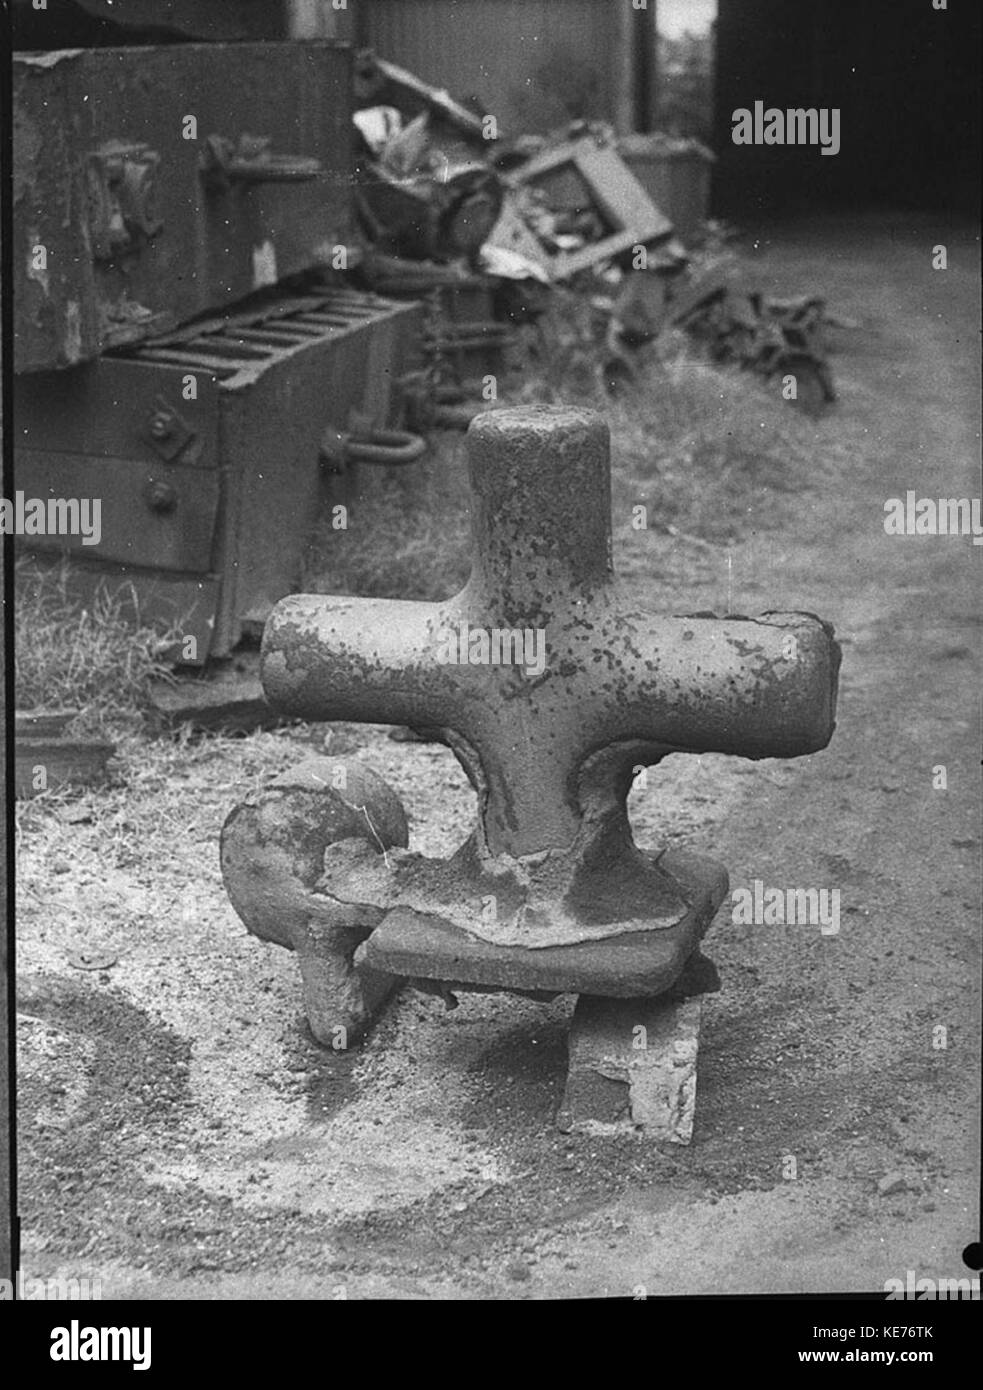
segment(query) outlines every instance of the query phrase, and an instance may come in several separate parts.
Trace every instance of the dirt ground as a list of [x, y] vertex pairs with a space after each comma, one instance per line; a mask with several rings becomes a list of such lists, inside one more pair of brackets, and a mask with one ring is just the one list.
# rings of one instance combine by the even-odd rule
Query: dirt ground
[[[862, 326], [844, 335], [833, 365], [842, 399], [815, 427], [816, 484], [776, 527], [766, 514], [730, 553], [616, 525], [617, 562], [667, 610], [803, 608], [833, 621], [844, 650], [838, 729], [827, 752], [791, 763], [672, 757], [631, 800], [640, 843], [680, 842], [721, 859], [735, 889], [752, 883], [841, 888], [841, 929], [732, 926], [726, 904], [706, 941], [724, 986], [704, 1003], [695, 1134], [690, 1148], [565, 1136], [552, 1125], [564, 1078], [568, 998], [546, 1006], [506, 996], [466, 996], [452, 1013], [438, 999], [406, 989], [359, 1052], [325, 1053], [306, 1035], [294, 958], [247, 935], [226, 901], [217, 867], [217, 831], [238, 796], [317, 747], [366, 759], [391, 780], [409, 807], [414, 847], [444, 853], [462, 838], [474, 805], [463, 775], [446, 749], [390, 741], [382, 728], [297, 726], [247, 739], [164, 744], [127, 767], [127, 787], [21, 810], [18, 912], [19, 1165], [25, 1275], [99, 1275], [105, 1296], [133, 1299], [322, 1298], [551, 1299], [599, 1295], [881, 1290], [887, 1278], [962, 1276], [961, 1249], [978, 1235], [980, 549], [967, 538], [885, 536], [883, 503], [890, 496], [978, 496], [977, 261], [971, 236], [909, 216], [787, 226], [749, 244], [750, 272], [766, 287], [792, 294], [813, 287]], [[679, 585], [647, 582], [652, 549]], [[931, 247], [948, 244], [949, 271], [931, 270]], [[933, 767], [947, 767], [948, 790], [933, 790]], [[79, 950], [104, 969], [77, 969]]]

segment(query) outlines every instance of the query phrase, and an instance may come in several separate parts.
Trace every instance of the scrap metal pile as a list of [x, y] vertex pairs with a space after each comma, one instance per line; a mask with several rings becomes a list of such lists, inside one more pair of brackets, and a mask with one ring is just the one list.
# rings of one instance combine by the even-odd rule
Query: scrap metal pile
[[747, 291], [723, 278], [708, 277], [692, 285], [674, 301], [669, 315], [673, 324], [686, 330], [697, 341], [705, 345], [713, 361], [738, 364], [766, 377], [794, 377], [796, 386], [795, 400], [810, 413], [817, 413], [825, 403], [835, 400], [835, 390], [823, 343], [823, 333], [827, 318], [825, 300], [814, 295], [782, 300]]
[[574, 295], [583, 308], [583, 347], [596, 361], [596, 377], [611, 395], [636, 378], [639, 351], [669, 330], [682, 330], [712, 361], [797, 381], [788, 398], [814, 413], [836, 397], [823, 343], [824, 301], [813, 295], [790, 301], [771, 300], [732, 277], [704, 273], [625, 159], [646, 139], [662, 159], [687, 152], [696, 143], [659, 135], [621, 141], [603, 124], [580, 122], [550, 136], [522, 136], [506, 142], [491, 121], [367, 50], [358, 55], [355, 80], [356, 212], [365, 250], [359, 273], [366, 287], [392, 297], [424, 299], [427, 312], [420, 357], [405, 386], [413, 426], [466, 425], [482, 403], [483, 381], [508, 369], [521, 335], [533, 334], [556, 295]]

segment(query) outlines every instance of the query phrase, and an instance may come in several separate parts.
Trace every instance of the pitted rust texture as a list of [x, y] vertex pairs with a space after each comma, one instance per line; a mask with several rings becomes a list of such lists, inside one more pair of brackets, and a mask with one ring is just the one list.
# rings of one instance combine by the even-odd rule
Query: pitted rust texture
[[[476, 553], [471, 578], [461, 593], [443, 603], [293, 596], [277, 605], [263, 636], [263, 680], [269, 700], [286, 712], [311, 719], [405, 724], [430, 730], [452, 747], [479, 792], [479, 821], [467, 843], [446, 863], [395, 854], [385, 864], [329, 855], [319, 889], [337, 905], [411, 906], [497, 945], [542, 948], [652, 928], [669, 929], [687, 916], [687, 892], [632, 842], [625, 806], [632, 768], [677, 752], [721, 752], [754, 758], [799, 756], [825, 748], [833, 732], [840, 652], [828, 625], [808, 613], [766, 613], [759, 618], [663, 617], [648, 611], [612, 574], [608, 430], [600, 416], [580, 408], [532, 407], [488, 413], [475, 419], [468, 436]], [[528, 674], [515, 664], [446, 664], [437, 658], [447, 633], [491, 631], [541, 629], [545, 636], [545, 669]], [[502, 898], [492, 922], [480, 912], [483, 897]]]
[[376, 1011], [398, 982], [392, 976], [354, 965], [355, 951], [382, 918], [381, 911], [362, 913], [355, 922], [349, 909], [336, 910], [330, 899], [315, 892], [328, 848], [341, 841], [350, 849], [372, 845], [371, 853], [384, 854], [394, 846], [406, 846], [408, 835], [405, 814], [397, 796], [377, 774], [354, 763], [313, 757], [234, 809], [227, 818], [221, 835], [221, 867], [226, 888], [236, 913], [253, 934], [297, 952], [304, 989], [305, 1008], [314, 1036], [328, 1046], [343, 1047], [365, 1031]]

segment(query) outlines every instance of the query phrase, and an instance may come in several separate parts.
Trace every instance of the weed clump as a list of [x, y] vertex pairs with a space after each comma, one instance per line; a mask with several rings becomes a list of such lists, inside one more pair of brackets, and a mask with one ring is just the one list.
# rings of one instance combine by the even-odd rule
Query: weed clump
[[76, 736], [116, 737], [139, 730], [144, 721], [151, 683], [171, 675], [163, 656], [175, 637], [141, 621], [136, 595], [128, 584], [102, 583], [89, 601], [72, 594], [72, 569], [68, 560], [54, 566], [40, 564], [30, 556], [20, 556], [16, 562], [14, 619], [15, 699], [18, 711], [68, 709], [80, 711], [70, 728]]

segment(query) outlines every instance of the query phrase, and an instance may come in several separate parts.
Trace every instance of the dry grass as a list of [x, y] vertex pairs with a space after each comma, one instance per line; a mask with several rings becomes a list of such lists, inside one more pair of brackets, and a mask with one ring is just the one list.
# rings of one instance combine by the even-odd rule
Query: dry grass
[[446, 432], [437, 435], [428, 457], [399, 474], [396, 470], [360, 470], [348, 503], [348, 530], [336, 531], [325, 521], [318, 538], [317, 557], [303, 580], [307, 592], [437, 601], [452, 595], [466, 582], [470, 566], [471, 541], [469, 497], [463, 434]]
[[80, 711], [71, 728], [75, 734], [116, 737], [141, 727], [151, 681], [169, 676], [169, 669], [159, 658], [175, 635], [162, 633], [129, 618], [122, 595], [102, 586], [88, 605], [71, 593], [71, 567], [67, 561], [53, 567], [39, 565], [30, 557], [18, 557], [15, 573], [15, 697], [17, 710], [68, 709]]
[[[531, 378], [518, 374], [507, 383], [500, 404], [541, 402], [590, 404], [606, 416], [612, 431], [612, 499], [615, 533], [630, 527], [633, 506], [646, 505], [649, 529], [679, 531], [711, 546], [737, 543], [752, 524], [757, 531], [781, 524], [790, 497], [803, 494], [814, 483], [816, 425], [780, 400], [778, 388], [740, 371], [718, 369], [693, 357], [683, 336], [668, 337], [645, 355], [636, 382], [615, 399], [609, 398], [599, 377], [597, 351], [578, 344], [572, 331], [548, 357], [551, 365]], [[412, 489], [380, 480], [350, 507], [348, 531], [322, 530], [316, 563], [310, 567], [304, 585], [312, 592], [433, 600], [449, 596], [465, 582], [469, 571], [470, 527], [464, 436], [450, 432], [437, 435], [429, 458], [416, 466]]]
[[691, 357], [680, 345], [674, 354], [651, 358], [637, 388], [606, 410], [612, 431], [613, 512], [617, 521], [627, 522], [632, 506], [641, 503], [648, 507], [649, 526], [672, 527], [711, 543], [737, 543], [746, 534], [751, 518], [756, 529], [780, 524], [790, 495], [800, 495], [811, 486], [810, 460], [814, 455], [815, 426], [781, 400], [777, 388], [743, 372], [716, 369]]

